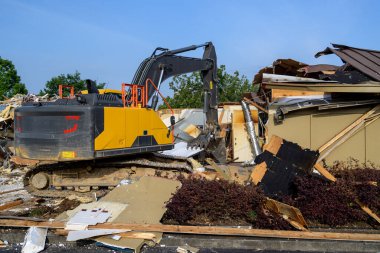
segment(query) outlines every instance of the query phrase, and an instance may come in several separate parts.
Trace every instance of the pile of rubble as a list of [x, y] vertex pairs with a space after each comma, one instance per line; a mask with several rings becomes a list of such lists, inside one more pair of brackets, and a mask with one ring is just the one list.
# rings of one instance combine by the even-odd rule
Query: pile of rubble
[[[110, 187], [101, 196], [96, 193], [82, 198], [76, 196], [54, 199], [12, 196], [8, 198], [7, 194], [24, 190], [19, 188], [4, 190], [0, 194], [4, 204], [0, 205], [0, 226], [13, 227], [30, 227], [25, 238], [24, 249], [44, 250], [47, 230], [66, 237], [67, 241], [92, 240], [98, 245], [121, 250], [131, 249], [138, 253], [144, 245], [154, 246], [160, 243], [164, 233], [174, 233], [264, 237], [329, 240], [373, 241], [380, 242], [380, 236], [375, 229], [379, 229], [380, 191], [380, 171], [377, 166], [359, 165], [348, 167], [341, 164], [332, 166], [331, 160], [345, 160], [353, 153], [361, 155], [358, 159], [367, 163], [368, 158], [377, 159], [379, 144], [376, 128], [377, 120], [380, 116], [380, 64], [371, 65], [380, 60], [380, 52], [337, 45], [320, 52], [316, 56], [334, 53], [344, 61], [344, 66], [322, 65], [309, 65], [289, 59], [276, 60], [271, 67], [262, 68], [253, 80], [259, 86], [258, 93], [245, 93], [241, 102], [220, 104], [218, 124], [227, 147], [226, 163], [220, 163], [218, 157], [206, 157], [202, 149], [188, 150], [186, 144], [199, 136], [205, 120], [202, 109], [174, 109], [175, 122], [174, 129], [176, 143], [174, 149], [126, 162], [133, 172], [115, 187]], [[29, 95], [16, 97], [3, 102], [5, 107], [1, 114], [2, 137], [6, 147], [11, 146], [14, 108], [26, 101], [42, 102], [57, 99]], [[316, 228], [351, 228], [372, 229], [370, 233], [315, 232]], [[172, 112], [160, 111], [160, 117], [170, 127]], [[181, 171], [175, 170], [176, 163], [165, 160], [156, 161], [152, 159], [177, 159], [181, 161]], [[194, 248], [188, 245], [178, 248], [177, 252], [197, 252]], [[3, 149], [4, 162], [11, 156], [11, 148]], [[160, 165], [160, 170], [153, 166], [153, 161]], [[364, 138], [365, 148], [360, 147]]]

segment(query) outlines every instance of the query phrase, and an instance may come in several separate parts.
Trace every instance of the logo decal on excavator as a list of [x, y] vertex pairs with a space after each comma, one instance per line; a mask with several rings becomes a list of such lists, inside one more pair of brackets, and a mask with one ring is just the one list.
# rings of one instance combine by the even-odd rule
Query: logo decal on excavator
[[[75, 132], [78, 128], [78, 123], [75, 123], [74, 126], [68, 129], [66, 129], [64, 130], [64, 134], [67, 134]], [[80, 118], [80, 116], [74, 116], [68, 115], [70, 116], [65, 116], [65, 119], [68, 120], [73, 120], [78, 121]]]

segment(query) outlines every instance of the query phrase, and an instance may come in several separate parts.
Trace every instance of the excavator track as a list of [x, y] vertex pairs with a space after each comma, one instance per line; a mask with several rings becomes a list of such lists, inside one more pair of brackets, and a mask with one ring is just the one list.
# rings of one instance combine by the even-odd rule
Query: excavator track
[[25, 174], [23, 180], [25, 188], [32, 196], [53, 198], [62, 197], [68, 197], [74, 195], [78, 197], [93, 198], [104, 196], [108, 192], [118, 185], [123, 180], [132, 180], [145, 175], [153, 175], [173, 178], [184, 173], [191, 173], [192, 168], [186, 160], [178, 160], [168, 157], [160, 157], [152, 155], [130, 158], [130, 157], [114, 159], [104, 159], [92, 161], [56, 162], [43, 161], [29, 168]]

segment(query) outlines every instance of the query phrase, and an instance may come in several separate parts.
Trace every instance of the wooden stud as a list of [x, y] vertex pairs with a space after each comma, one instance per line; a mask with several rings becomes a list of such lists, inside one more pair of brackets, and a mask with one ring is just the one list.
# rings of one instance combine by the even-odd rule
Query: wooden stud
[[259, 105], [251, 100], [250, 100], [246, 98], [244, 98], [244, 102], [245, 101], [251, 105], [254, 106], [262, 111], [263, 111], [268, 114], [269, 113], [268, 110]]
[[12, 201], [7, 203], [0, 206], [0, 211], [2, 211], [10, 208], [13, 207], [20, 205], [25, 202], [22, 201], [24, 200], [19, 199], [19, 200]]
[[19, 188], [15, 189], [6, 191], [0, 192], [0, 196], [1, 195], [9, 193], [18, 191], [23, 190], [25, 189], [23, 188]]
[[336, 182], [337, 179], [328, 171], [319, 163], [316, 163], [314, 166], [315, 169], [322, 175], [327, 179], [333, 182]]
[[[155, 232], [189, 234], [225, 235], [226, 236], [240, 236], [259, 237], [280, 238], [304, 239], [325, 240], [337, 240], [360, 241], [371, 241], [380, 242], [380, 234], [348, 233], [321, 232], [301, 231], [272, 230], [260, 229], [250, 229], [225, 227], [209, 226], [187, 226], [173, 225], [151, 224], [132, 224], [110, 223], [105, 223], [92, 226], [89, 226], [89, 229], [130, 229], [134, 231]], [[62, 229], [66, 226], [64, 222], [50, 221], [40, 222], [17, 220], [12, 220], [0, 219], [0, 226], [11, 227], [29, 227], [33, 226], [38, 227], [55, 228]]]
[[360, 206], [363, 211], [367, 213], [367, 214], [373, 218], [379, 223], [380, 223], [380, 217], [375, 213], [368, 207], [363, 204], [358, 200], [356, 200], [356, 203]]

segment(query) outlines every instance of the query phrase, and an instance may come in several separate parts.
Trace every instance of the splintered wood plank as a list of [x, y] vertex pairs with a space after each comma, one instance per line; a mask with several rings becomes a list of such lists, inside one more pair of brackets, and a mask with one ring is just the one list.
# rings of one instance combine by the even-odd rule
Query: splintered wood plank
[[264, 162], [262, 162], [254, 167], [250, 176], [250, 180], [256, 185], [258, 185], [259, 181], [260, 183], [265, 174], [267, 170], [267, 164]]
[[314, 166], [315, 169], [322, 175], [327, 179], [333, 182], [336, 182], [337, 179], [328, 171], [319, 163], [316, 163]]
[[356, 202], [361, 208], [361, 209], [374, 219], [379, 223], [380, 223], [380, 217], [375, 213], [368, 207], [366, 206], [358, 200], [356, 200]]
[[201, 134], [201, 130], [198, 129], [196, 125], [191, 124], [187, 126], [183, 131], [189, 135], [194, 138], [196, 138]]
[[278, 152], [280, 148], [283, 143], [283, 139], [282, 138], [275, 135], [272, 135], [269, 142], [265, 147], [264, 150], [268, 151], [274, 155], [276, 155]]
[[268, 114], [269, 113], [267, 109], [264, 108], [253, 101], [250, 100], [246, 98], [244, 98], [244, 102], [245, 101], [251, 105], [261, 110], [262, 111], [263, 111]]
[[216, 164], [214, 160], [210, 158], [206, 158], [206, 162], [219, 174], [224, 178], [222, 179], [229, 180], [230, 180], [229, 174], [228, 176], [217, 164]]
[[7, 203], [0, 206], [0, 211], [1, 211], [17, 206], [23, 204], [24, 202], [24, 201], [20, 199], [18, 200], [12, 201]]
[[271, 96], [272, 101], [277, 98], [288, 97], [295, 96], [299, 96], [316, 95], [321, 95], [325, 94], [325, 92], [313, 91], [305, 91], [295, 90], [277, 89], [272, 89]]
[[[137, 232], [125, 232], [121, 233], [115, 233], [113, 234], [118, 235], [124, 238], [143, 239], [150, 240], [154, 240], [156, 237], [157, 236], [153, 233]], [[62, 229], [57, 229], [53, 232], [57, 235], [63, 236], [67, 236], [69, 232], [68, 230]]]
[[275, 200], [268, 198], [267, 199], [265, 205], [267, 209], [279, 214], [294, 227], [300, 230], [304, 231], [308, 230], [306, 228], [307, 224], [302, 214], [299, 209], [294, 207]]
[[0, 192], [0, 196], [1, 195], [14, 192], [24, 190], [24, 188], [19, 188], [15, 189], [6, 191]]
[[[359, 241], [369, 241], [380, 242], [380, 234], [350, 233], [321, 232], [301, 231], [272, 230], [258, 229], [230, 228], [232, 227], [202, 226], [189, 226], [173, 225], [151, 224], [134, 224], [112, 223], [105, 223], [103, 224], [98, 224], [93, 226], [89, 226], [89, 229], [129, 229], [133, 231], [156, 232], [187, 234], [202, 234], [213, 235], [236, 236], [249, 236], [258, 237], [281, 238], [303, 239], [324, 240], [336, 240]], [[65, 224], [62, 222], [57, 222], [53, 221], [49, 222], [40, 222], [5, 219], [0, 219], [0, 226], [15, 227], [29, 227], [33, 226], [37, 227], [56, 228], [64, 228]]]

